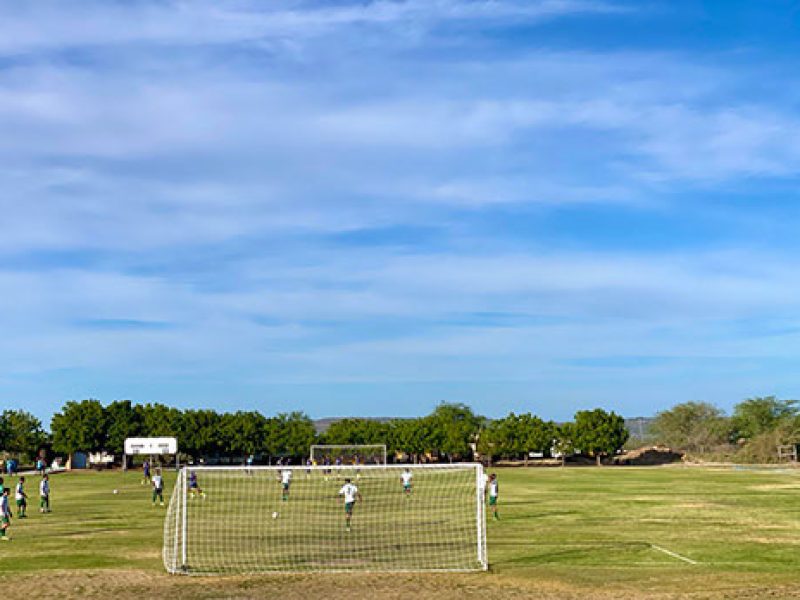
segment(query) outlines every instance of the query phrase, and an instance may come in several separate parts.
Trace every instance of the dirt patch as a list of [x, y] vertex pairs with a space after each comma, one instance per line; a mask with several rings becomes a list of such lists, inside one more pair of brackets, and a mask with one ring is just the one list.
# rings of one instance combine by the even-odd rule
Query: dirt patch
[[664, 446], [648, 446], [626, 452], [621, 455], [612, 457], [612, 464], [625, 465], [644, 466], [663, 465], [676, 463], [680, 463], [684, 458], [684, 454]]
[[[406, 600], [411, 597], [438, 600], [467, 600], [491, 598], [542, 600], [632, 600], [636, 599], [665, 600], [689, 599], [694, 600], [777, 598], [800, 598], [800, 587], [759, 588], [751, 587], [692, 593], [649, 592], [622, 589], [603, 591], [572, 586], [559, 581], [522, 579], [495, 574], [410, 574], [376, 575], [367, 574], [240, 577], [180, 577], [133, 570], [49, 572], [47, 579], [48, 595], [58, 598], [76, 598], [87, 599], [112, 597], [116, 600], [137, 599], [167, 595], [172, 600], [191, 598], [265, 599], [279, 597], [283, 600], [313, 600], [319, 598], [338, 598], [380, 600]], [[25, 596], [42, 582], [42, 575], [0, 576], [3, 591], [8, 597]]]
[[785, 484], [765, 484], [753, 486], [749, 486], [749, 489], [753, 490], [764, 491], [789, 490], [796, 490], [800, 489], [800, 483], [787, 483]]

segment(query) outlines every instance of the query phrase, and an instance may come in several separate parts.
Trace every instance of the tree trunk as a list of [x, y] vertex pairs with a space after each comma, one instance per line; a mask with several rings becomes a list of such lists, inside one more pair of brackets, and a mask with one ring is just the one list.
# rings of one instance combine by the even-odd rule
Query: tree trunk
[[597, 467], [602, 466], [601, 461], [601, 455], [599, 452], [596, 456], [596, 465], [599, 466]]

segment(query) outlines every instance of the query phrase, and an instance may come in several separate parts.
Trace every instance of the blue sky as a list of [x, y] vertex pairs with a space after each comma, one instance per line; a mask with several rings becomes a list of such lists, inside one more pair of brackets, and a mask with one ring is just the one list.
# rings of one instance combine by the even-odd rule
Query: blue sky
[[305, 411], [312, 415], [422, 415], [441, 401], [464, 401], [490, 417], [522, 410], [561, 420], [581, 408], [606, 407], [630, 416], [651, 414], [680, 401], [707, 400], [728, 408], [749, 395], [798, 396], [800, 364], [800, 219], [799, 8], [791, 1], [446, 0], [285, 2], [139, 0], [24, 3], [0, 0], [0, 407], [27, 408], [45, 420], [68, 399], [158, 401], [182, 407]]

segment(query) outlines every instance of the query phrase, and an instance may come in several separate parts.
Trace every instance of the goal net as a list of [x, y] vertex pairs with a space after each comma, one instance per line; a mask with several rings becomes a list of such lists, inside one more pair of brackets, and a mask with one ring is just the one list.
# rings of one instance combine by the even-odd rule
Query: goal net
[[338, 473], [323, 466], [297, 467], [184, 467], [176, 482], [165, 521], [163, 559], [167, 572], [202, 575], [330, 571], [470, 571], [487, 569], [487, 563], [481, 464], [445, 464], [441, 465], [342, 467]]
[[355, 465], [378, 464], [385, 465], [387, 461], [387, 454], [386, 445], [311, 445], [310, 450], [310, 458], [316, 466], [329, 465]]

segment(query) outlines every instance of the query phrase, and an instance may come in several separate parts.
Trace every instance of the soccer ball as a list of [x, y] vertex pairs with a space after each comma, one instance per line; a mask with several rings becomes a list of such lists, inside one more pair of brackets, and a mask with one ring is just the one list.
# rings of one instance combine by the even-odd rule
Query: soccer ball
[[117, 494], [119, 493], [118, 489], [114, 489], [113, 492], [113, 494]]
[[279, 514], [277, 511], [272, 513], [272, 517], [273, 519], [277, 519], [279, 515]]

